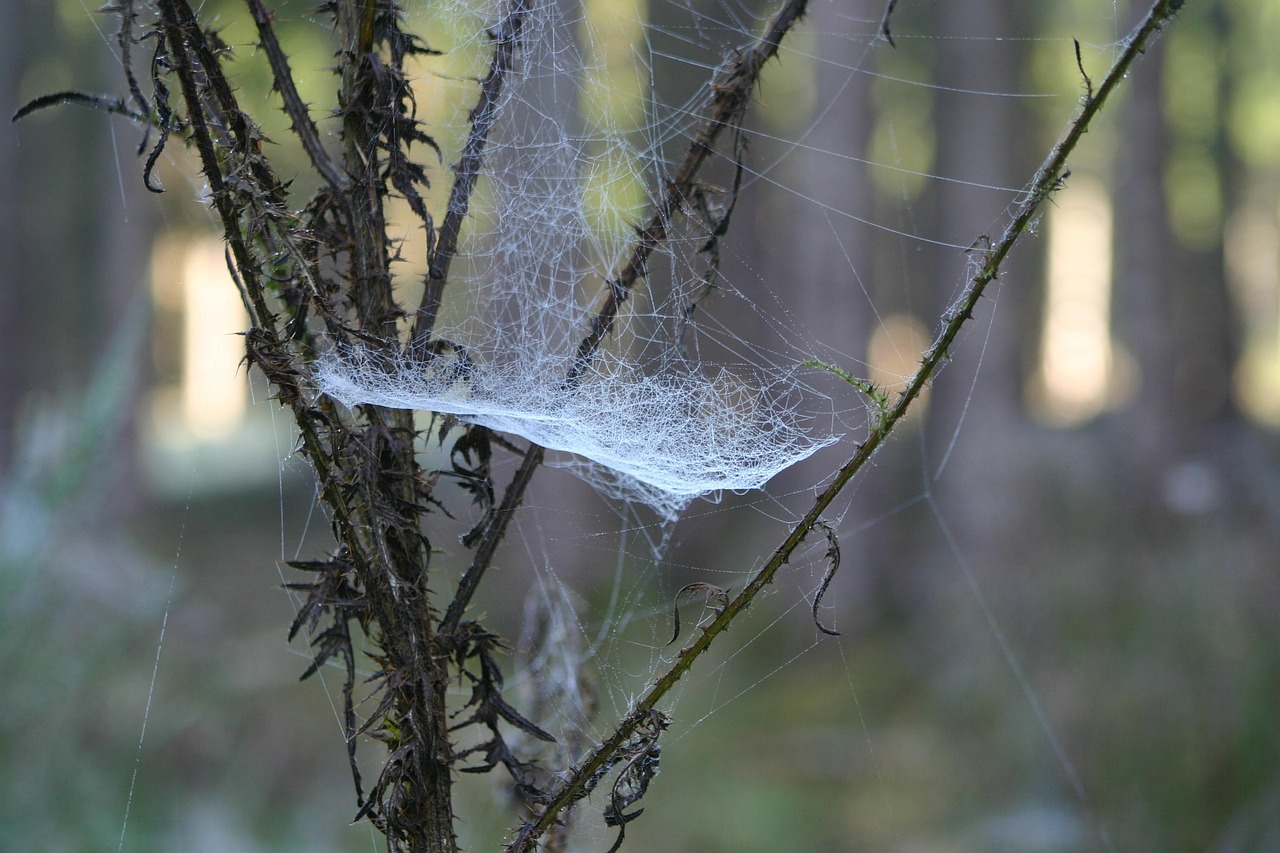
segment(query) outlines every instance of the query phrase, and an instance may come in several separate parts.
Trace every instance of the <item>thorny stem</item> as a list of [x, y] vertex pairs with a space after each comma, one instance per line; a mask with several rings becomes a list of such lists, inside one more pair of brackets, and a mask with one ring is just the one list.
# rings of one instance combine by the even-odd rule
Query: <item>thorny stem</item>
[[668, 182], [663, 195], [649, 221], [639, 232], [638, 239], [626, 264], [619, 273], [608, 281], [608, 294], [593, 319], [588, 334], [580, 344], [565, 384], [573, 387], [590, 365], [596, 352], [612, 328], [618, 312], [639, 279], [645, 275], [650, 254], [665, 241], [672, 220], [694, 191], [696, 175], [707, 158], [713, 154], [716, 142], [725, 128], [738, 126], [764, 64], [776, 54], [782, 39], [805, 13], [808, 0], [788, 0], [772, 20], [767, 30], [754, 45], [717, 74], [711, 83], [711, 94], [703, 110], [704, 119], [676, 175]]
[[842, 466], [805, 514], [752, 579], [678, 655], [673, 663], [638, 700], [610, 736], [594, 748], [558, 788], [553, 799], [534, 820], [522, 826], [507, 849], [509, 853], [534, 850], [539, 838], [556, 823], [559, 814], [589, 792], [589, 784], [644, 724], [653, 709], [711, 645], [773, 579], [820, 520], [824, 512], [889, 437], [949, 355], [948, 351], [988, 286], [996, 277], [1002, 264], [1044, 202], [1060, 185], [1066, 161], [1094, 118], [1141, 53], [1182, 5], [1182, 0], [1157, 0], [1130, 36], [1098, 88], [1084, 99], [1080, 110], [1034, 176], [999, 240], [984, 251], [980, 269], [970, 280], [957, 303], [944, 315], [943, 330], [923, 357], [919, 368], [888, 410], [879, 417], [853, 456]]
[[288, 61], [277, 39], [271, 23], [271, 16], [263, 5], [262, 0], [245, 0], [257, 27], [261, 44], [266, 55], [272, 71], [275, 87], [281, 96], [295, 134], [300, 140], [313, 166], [332, 188], [339, 191], [346, 189], [348, 180], [324, 148], [317, 129], [296, 88]]
[[[448, 207], [429, 258], [425, 288], [410, 338], [409, 352], [420, 355], [426, 352], [438, 313], [449, 271], [474, 189], [484, 163], [484, 154], [496, 118], [501, 94], [508, 74], [512, 71], [528, 11], [527, 0], [511, 0], [511, 5], [494, 38], [494, 53], [477, 102], [470, 112], [471, 128], [461, 158], [454, 166], [455, 180], [450, 192]], [[440, 634], [445, 638], [453, 635], [492, 560], [512, 518], [522, 502], [524, 493], [545, 456], [544, 448], [531, 444], [517, 474], [508, 485], [502, 502], [490, 519], [482, 534], [471, 563], [459, 582], [459, 586], [440, 626]]]
[[[358, 547], [357, 525], [351, 518], [327, 463], [329, 455], [313, 424], [314, 414], [305, 405], [301, 392], [286, 370], [271, 370], [272, 361], [280, 347], [279, 331], [275, 326], [274, 317], [263, 297], [265, 292], [257, 262], [249, 248], [225, 189], [224, 181], [200, 98], [195, 86], [189, 51], [204, 43], [195, 18], [185, 0], [159, 0], [177, 76], [181, 82], [196, 146], [205, 175], [209, 181], [214, 207], [218, 211], [235, 265], [233, 273], [240, 281], [254, 330], [247, 335], [250, 354], [280, 391], [278, 397], [293, 408], [301, 432], [302, 448], [317, 472], [343, 542], [350, 547]], [[216, 64], [203, 70], [206, 75], [220, 78], [221, 70]]]
[[470, 201], [484, 161], [484, 153], [497, 114], [501, 92], [514, 63], [528, 9], [527, 0], [512, 0], [510, 9], [497, 30], [493, 55], [488, 73], [482, 84], [478, 101], [470, 113], [471, 128], [461, 157], [454, 167], [455, 178], [448, 201], [448, 207], [428, 263], [427, 279], [411, 337], [410, 352], [425, 353], [440, 306], [451, 263], [456, 253], [462, 225], [468, 213]]
[[[212, 197], [240, 274], [245, 280], [250, 301], [246, 306], [255, 327], [265, 328], [273, 316], [262, 296], [264, 289], [261, 285], [258, 267], [243, 237], [236, 213], [230, 202], [205, 114], [205, 106], [195, 85], [195, 70], [191, 65], [191, 52], [200, 54], [199, 45], [203, 44], [203, 38], [191, 9], [184, 0], [161, 0], [159, 5], [176, 71], [188, 109], [188, 116], [204, 173], [209, 182]], [[215, 63], [213, 68], [202, 69], [215, 87], [220, 72]], [[237, 144], [244, 145], [246, 140], [238, 139]]]
[[75, 91], [61, 91], [39, 97], [25, 104], [11, 116], [11, 122], [17, 122], [35, 112], [52, 107], [67, 104], [84, 106], [104, 113], [121, 115], [139, 124], [161, 128], [165, 126], [158, 119], [131, 106], [121, 97], [114, 97]]
[[[386, 685], [387, 721], [381, 733], [390, 753], [363, 813], [370, 814], [387, 836], [389, 849], [451, 853], [457, 849], [452, 806], [452, 754], [448, 727], [446, 658], [439, 646], [428, 583], [429, 550], [419, 530], [419, 478], [414, 453], [413, 412], [363, 406], [367, 422], [361, 449], [362, 478], [371, 516], [371, 556], [363, 591], [375, 616]], [[381, 114], [399, 110], [397, 80], [401, 55], [393, 44], [391, 62], [373, 54], [380, 39], [396, 40], [396, 8], [384, 0], [337, 0], [337, 30], [344, 52], [339, 102], [343, 115], [344, 169], [350, 180], [346, 197], [350, 287], [361, 329], [392, 341], [400, 309], [393, 295], [387, 248], [380, 135], [389, 131]], [[392, 136], [386, 146], [401, 144]]]
[[384, 210], [379, 191], [376, 128], [371, 128], [374, 90], [368, 81], [372, 40], [371, 30], [365, 32], [377, 0], [339, 0], [336, 5], [339, 37], [344, 49], [339, 107], [343, 114], [344, 165], [351, 182], [348, 193], [351, 264], [351, 290], [362, 329], [388, 340], [394, 337], [396, 309], [383, 244], [385, 232]]
[[[318, 292], [314, 275], [292, 237], [293, 224], [284, 216], [283, 191], [258, 152], [259, 137], [242, 112], [186, 0], [160, 0], [162, 22], [196, 144], [255, 325], [247, 337], [250, 356], [277, 388], [280, 399], [292, 407], [301, 432], [302, 447], [316, 469], [341, 544], [354, 558], [363, 589], [364, 627], [376, 622], [389, 695], [385, 713], [394, 715], [394, 750], [369, 801], [361, 807], [386, 833], [391, 848], [450, 853], [456, 849], [450, 792], [452, 779], [446, 703], [447, 676], [435, 645], [429, 596], [425, 595], [428, 556], [425, 541], [418, 533], [412, 413], [365, 407], [369, 425], [359, 438], [354, 471], [343, 471], [342, 446], [326, 446], [316, 427], [326, 416], [310, 407], [297, 386], [295, 354], [286, 351], [266, 299], [266, 285], [257, 257], [283, 254], [293, 258], [298, 273]], [[369, 58], [358, 54], [345, 64], [343, 82], [348, 180], [330, 160], [314, 134], [303, 104], [287, 78], [289, 73], [260, 2], [249, 0], [294, 126], [321, 174], [342, 192], [349, 236], [350, 277], [360, 328], [382, 330], [395, 318], [385, 257], [381, 186], [375, 157], [364, 156], [378, 145], [368, 80]], [[368, 1], [356, 16], [350, 6], [340, 6], [339, 19], [359, 34], [346, 42], [372, 46], [365, 27], [377, 23]], [[350, 669], [344, 699], [349, 738], [354, 737]], [[223, 170], [245, 168], [235, 188], [228, 184]], [[354, 439], [354, 433], [342, 431], [332, 438]], [[236, 193], [250, 192], [246, 209]]]

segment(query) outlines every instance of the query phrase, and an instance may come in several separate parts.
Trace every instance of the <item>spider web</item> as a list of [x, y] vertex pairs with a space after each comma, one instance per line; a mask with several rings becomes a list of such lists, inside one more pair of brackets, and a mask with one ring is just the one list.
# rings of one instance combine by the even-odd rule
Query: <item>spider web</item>
[[[433, 359], [378, 360], [353, 349], [334, 350], [316, 366], [319, 387], [349, 405], [372, 403], [446, 413], [561, 452], [557, 462], [594, 486], [598, 498], [578, 494], [552, 473], [533, 491], [518, 521], [518, 540], [536, 579], [525, 610], [514, 614], [503, 594], [488, 604], [511, 615], [524, 669], [511, 685], [568, 750], [546, 763], [562, 767], [578, 745], [602, 738], [723, 595], [784, 536], [866, 424], [872, 399], [822, 368], [827, 365], [891, 391], [905, 382], [972, 269], [965, 253], [1018, 201], [1025, 174], [975, 150], [1010, 151], [999, 116], [1010, 99], [1067, 119], [1079, 85], [1068, 36], [1046, 42], [1016, 15], [925, 14], [905, 7], [886, 20], [884, 4], [815, 3], [756, 86], [748, 115], [719, 146], [690, 209], [664, 223], [670, 228], [589, 369], [574, 381], [577, 350], [648, 218], [695, 142], [719, 73], [766, 31], [772, 4], [717, 2], [530, 6], [519, 61], [508, 82], [437, 333], [449, 346]], [[909, 455], [920, 486], [905, 494], [874, 482], [839, 505], [829, 522], [846, 542], [917, 513], [972, 600], [975, 630], [996, 641], [995, 655], [1014, 677], [1010, 698], [1038, 728], [1078, 819], [1067, 832], [1110, 845], [1093, 823], [1086, 790], [948, 519], [948, 485], [974, 472], [952, 462], [971, 402], [981, 403], [980, 368], [998, 327], [993, 312], [983, 312], [949, 381], [961, 389], [953, 402], [919, 418]], [[681, 722], [667, 741], [676, 743], [822, 650], [824, 636], [796, 637], [808, 616], [843, 623], [839, 605], [817, 605], [830, 555], [816, 536], [775, 594], [758, 603], [736, 647], [689, 678], [667, 704]], [[472, 50], [470, 76], [478, 77], [506, 4], [432, 5], [431, 19], [461, 21], [437, 68], [424, 67], [425, 84], [443, 98], [472, 103], [461, 56]], [[1063, 67], [1036, 88], [999, 75], [1035, 43], [1058, 46]], [[433, 117], [432, 128], [458, 152], [470, 128], [466, 112]], [[869, 755], [877, 773], [874, 736], [859, 707], [851, 752]], [[970, 138], [932, 138], [932, 121], [950, 112]], [[1086, 15], [1105, 37], [1114, 35], [1115, 8], [1103, 3]], [[606, 847], [617, 832], [581, 814], [589, 844]], [[850, 695], [858, 705], [857, 679], [839, 646]], [[934, 69], [968, 56], [958, 77]], [[1086, 54], [1104, 60], [1111, 48], [1105, 40]], [[973, 72], [983, 56], [994, 73]], [[723, 491], [747, 493], [717, 504]]]
[[[506, 76], [495, 126], [489, 135], [482, 186], [471, 203], [469, 225], [449, 287], [453, 307], [436, 324], [436, 342], [447, 351], [430, 359], [403, 358], [390, 365], [353, 347], [332, 351], [317, 363], [315, 377], [319, 390], [351, 406], [365, 403], [446, 413], [571, 455], [567, 463], [612, 496], [641, 500], [670, 521], [695, 497], [762, 486], [777, 473], [839, 439], [830, 415], [816, 425], [813, 408], [804, 406], [799, 351], [789, 364], [746, 339], [693, 320], [699, 306], [712, 291], [738, 294], [719, 272], [719, 241], [737, 201], [737, 193], [699, 184], [681, 192], [692, 197], [688, 214], [654, 219], [665, 236], [655, 241], [641, 221], [672, 192], [680, 162], [671, 159], [707, 121], [696, 105], [708, 88], [695, 91], [695, 101], [672, 110], [652, 108], [648, 124], [627, 131], [609, 114], [591, 116], [587, 95], [620, 104], [612, 111], [625, 114], [646, 106], [639, 91], [618, 91], [607, 66], [588, 61], [606, 54], [609, 46], [594, 42], [591, 21], [567, 17], [555, 4], [533, 5], [522, 19], [517, 67]], [[610, 288], [626, 299], [602, 347], [584, 356], [581, 347]], [[698, 15], [703, 47], [723, 54], [751, 31]], [[635, 89], [636, 73], [664, 74], [663, 57], [652, 48], [630, 75], [614, 70], [612, 77]], [[487, 33], [501, 28], [506, 2], [481, 11]], [[624, 207], [645, 183], [664, 189], [637, 207]], [[658, 257], [635, 255], [635, 240], [660, 242]], [[467, 127], [446, 128], [445, 137], [466, 137]], [[643, 276], [634, 284], [625, 280], [628, 264]], [[586, 49], [578, 51], [575, 33], [582, 33]]]
[[[577, 491], [561, 472], [547, 472], [518, 518], [507, 558], [532, 572], [527, 600], [503, 590], [484, 603], [511, 626], [522, 668], [509, 686], [561, 741], [561, 760], [603, 735], [712, 608], [715, 600], [680, 595], [690, 584], [730, 590], [786, 532], [865, 429], [872, 400], [815, 362], [892, 389], [908, 376], [966, 276], [965, 250], [1019, 197], [1017, 182], [938, 149], [961, 142], [928, 139], [929, 113], [950, 108], [969, 113], [978, 134], [1002, 132], [985, 125], [985, 105], [1008, 98], [1043, 100], [1065, 121], [1077, 95], [1068, 35], [1054, 41], [1064, 58], [1059, 88], [945, 78], [931, 68], [942, 51], [984, 55], [998, 68], [1040, 29], [1011, 20], [994, 32], [986, 19], [937, 33], [917, 28], [906, 5], [886, 25], [884, 3], [815, 2], [763, 75], [745, 119], [731, 129], [699, 184], [698, 206], [676, 218], [589, 368], [577, 375], [576, 352], [645, 222], [691, 146], [717, 71], [760, 36], [774, 10], [770, 4], [659, 2], [651, 4], [531, 4], [517, 64], [506, 86], [435, 336], [449, 345], [433, 357], [387, 361], [356, 348], [334, 349], [315, 365], [318, 388], [347, 405], [376, 404], [448, 414], [558, 451], [557, 465], [591, 484], [595, 494]], [[784, 676], [798, 660], [838, 650], [855, 704], [858, 693], [844, 643], [808, 631], [810, 610], [828, 563], [817, 540], [743, 624], [735, 646], [691, 676], [667, 703], [677, 722], [667, 743], [682, 749], [715, 718]], [[962, 405], [922, 417], [908, 446], [917, 483], [897, 494], [874, 484], [838, 506], [829, 522], [848, 541], [918, 511], [975, 593], [976, 610], [1013, 670], [1080, 804], [1086, 795], [951, 530], [939, 490], [952, 459], [995, 320], [983, 315], [949, 381], [963, 388]], [[407, 11], [445, 56], [424, 62], [419, 83], [431, 128], [452, 163], [470, 132], [468, 113], [506, 3], [411, 3]], [[936, 217], [922, 199], [955, 189], [973, 201], [963, 220]], [[502, 800], [470, 820], [480, 847], [484, 825], [507, 826], [511, 807]], [[411, 259], [416, 236], [406, 228], [401, 286], [408, 295], [423, 272]], [[849, 753], [874, 754], [873, 721], [859, 718]], [[607, 847], [616, 832], [597, 822], [583, 828], [592, 849]], [[822, 614], [832, 624], [844, 623], [840, 578]], [[1114, 22], [1113, 5], [1103, 2], [1083, 15], [1096, 28]], [[678, 604], [684, 630], [672, 632]], [[444, 192], [433, 200], [439, 221]]]

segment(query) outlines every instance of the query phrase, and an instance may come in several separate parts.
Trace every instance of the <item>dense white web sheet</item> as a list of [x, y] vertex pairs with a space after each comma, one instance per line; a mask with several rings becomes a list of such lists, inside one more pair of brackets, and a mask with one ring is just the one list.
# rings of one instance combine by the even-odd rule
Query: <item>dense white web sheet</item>
[[[519, 435], [549, 449], [569, 452], [596, 464], [583, 472], [611, 493], [638, 498], [671, 520], [693, 498], [717, 491], [757, 489], [783, 469], [836, 440], [836, 436], [812, 437], [795, 425], [796, 415], [774, 396], [772, 388], [748, 385], [725, 370], [710, 378], [683, 370], [647, 376], [635, 366], [618, 365], [609, 371], [593, 370], [569, 389], [562, 384], [571, 360], [533, 357], [497, 367], [488, 364], [471, 368], [459, 379], [456, 369], [432, 370], [430, 364], [400, 363], [392, 373], [356, 353], [323, 361], [316, 374], [317, 385], [325, 393], [349, 405], [368, 403], [449, 413], [500, 432]], [[789, 393], [784, 377], [773, 377], [773, 383]]]
[[[448, 354], [425, 361], [375, 358], [355, 347], [331, 350], [316, 363], [314, 378], [319, 390], [349, 406], [368, 404], [443, 412], [588, 461], [569, 464], [609, 494], [642, 501], [670, 520], [695, 496], [759, 488], [776, 474], [840, 438], [830, 417], [815, 421], [797, 370], [802, 358], [778, 365], [741, 339], [731, 342], [744, 361], [703, 362], [698, 358], [700, 328], [690, 319], [707, 293], [725, 285], [700, 255], [714, 225], [695, 214], [678, 217], [607, 340], [584, 373], [566, 382], [610, 279], [625, 263], [646, 206], [617, 210], [626, 197], [625, 187], [600, 202], [600, 181], [616, 186], [667, 180], [668, 161], [699, 119], [688, 105], [662, 114], [640, 151], [631, 134], [586, 115], [576, 106], [584, 90], [601, 91], [603, 68], [583, 59], [604, 53], [589, 28], [546, 3], [534, 5], [525, 21], [517, 66], [507, 79], [469, 227], [444, 298], [447, 307], [435, 330]], [[723, 216], [731, 194], [708, 188], [708, 212]], [[492, 4], [483, 16], [493, 24], [506, 2]], [[730, 32], [738, 45], [750, 37], [750, 27]], [[578, 51], [575, 33], [582, 33], [588, 48]], [[652, 68], [652, 55], [640, 68]]]

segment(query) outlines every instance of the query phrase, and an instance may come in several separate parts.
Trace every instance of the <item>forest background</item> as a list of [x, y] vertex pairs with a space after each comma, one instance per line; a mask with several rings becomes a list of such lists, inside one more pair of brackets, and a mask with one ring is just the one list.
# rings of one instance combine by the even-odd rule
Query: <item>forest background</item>
[[[997, 319], [937, 382], [925, 412], [879, 456], [844, 517], [856, 534], [825, 604], [844, 636], [814, 648], [812, 623], [796, 613], [770, 643], [752, 643], [714, 683], [695, 684], [677, 705], [711, 715], [663, 753], [663, 774], [644, 801], [651, 812], [627, 832], [636, 850], [1080, 849], [1103, 827], [1121, 849], [1264, 850], [1280, 847], [1280, 440], [1280, 58], [1280, 10], [1263, 0], [1189, 4], [1088, 138], [1042, 238], [1022, 243], [1004, 277]], [[307, 648], [283, 642], [294, 611], [274, 566], [304, 546], [312, 486], [302, 465], [281, 464], [293, 440], [237, 371], [236, 296], [219, 272], [223, 255], [182, 168], [160, 164], [169, 196], [156, 206], [139, 181], [135, 130], [91, 112], [58, 110], [7, 129], [0, 141], [0, 573], [0, 671], [7, 686], [0, 700], [0, 848], [96, 849], [113, 845], [129, 808], [129, 849], [368, 849], [370, 830], [339, 818], [354, 811], [340, 732], [320, 684], [297, 685]], [[910, 62], [929, 79], [965, 78], [1002, 90], [1077, 71], [1045, 6], [1027, 3], [1012, 23], [1002, 3], [903, 4], [896, 28], [910, 58], [883, 51], [872, 62]], [[11, 2], [0, 6], [0, 113], [56, 88], [121, 89], [119, 67], [81, 2]], [[988, 97], [962, 105], [940, 96], [920, 101], [915, 130], [929, 141], [925, 172], [983, 174], [1003, 187], [1022, 184], [1067, 116], [1031, 100]], [[1093, 371], [1056, 351], [1053, 283], [1053, 228], [1066, 229], [1072, 211], [1106, 260]], [[744, 197], [742, 218], [761, 236], [744, 265], [773, 280], [818, 282], [840, 262], [805, 244], [818, 210], [764, 187]], [[744, 564], [773, 546], [743, 513], [677, 527], [667, 559], [672, 566]], [[910, 190], [914, 217], [976, 237], [1000, 212], [978, 208], [972, 188], [926, 180]], [[823, 338], [842, 334], [873, 364], [874, 324], [818, 287], [796, 287], [788, 306]], [[279, 25], [298, 67], [329, 64], [329, 38], [299, 3], [279, 4]], [[479, 787], [471, 792], [470, 841], [482, 850], [514, 822], [509, 805]], [[1037, 34], [1047, 37], [995, 55], [940, 38], [913, 55], [910, 32]], [[943, 305], [902, 301], [888, 276], [875, 302], [883, 318], [931, 330]], [[868, 78], [864, 108], [824, 132], [850, 135], [875, 153], [884, 98]], [[891, 219], [904, 191], [852, 170], [840, 180]], [[614, 578], [585, 561], [558, 567], [587, 601], [607, 599]], [[947, 478], [922, 484], [922, 448], [946, 449], [965, 410]], [[206, 4], [235, 45], [252, 42], [242, 8], [230, 1]], [[511, 592], [486, 604], [519, 615], [531, 582], [511, 557]], [[956, 270], [911, 269], [917, 288], [948, 293]], [[1068, 764], [1048, 740], [1022, 688], [1042, 707]], [[818, 69], [797, 88], [822, 104], [826, 82]], [[266, 100], [265, 68], [254, 68], [239, 83]], [[999, 630], [969, 601], [969, 579], [981, 589]], [[1020, 682], [997, 647], [1006, 639], [1026, 676]], [[901, 274], [900, 260], [871, 261]]]

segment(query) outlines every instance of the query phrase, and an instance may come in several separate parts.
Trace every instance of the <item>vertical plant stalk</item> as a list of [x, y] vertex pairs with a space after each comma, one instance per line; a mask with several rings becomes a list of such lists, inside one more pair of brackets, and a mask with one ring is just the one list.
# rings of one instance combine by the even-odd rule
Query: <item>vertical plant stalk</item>
[[[457, 850], [451, 794], [453, 753], [450, 741], [446, 692], [449, 681], [446, 652], [438, 645], [428, 581], [429, 545], [419, 528], [424, 486], [413, 454], [416, 430], [412, 411], [366, 406], [361, 409], [368, 424], [356, 444], [356, 456], [368, 506], [373, 549], [363, 581], [364, 595], [379, 627], [370, 639], [379, 644], [386, 714], [376, 735], [385, 742], [389, 756], [362, 812], [385, 832], [390, 848], [431, 853], [453, 853]], [[343, 122], [343, 167], [350, 180], [345, 197], [349, 286], [360, 329], [388, 342], [395, 340], [395, 323], [401, 313], [393, 294], [384, 203], [387, 192], [383, 170], [387, 158], [397, 157], [400, 142], [387, 122], [400, 120], [404, 87], [396, 8], [385, 0], [336, 0], [336, 29], [343, 57], [339, 101]], [[382, 39], [392, 47], [389, 60], [374, 53]]]
[[[413, 357], [422, 358], [431, 351], [431, 338], [472, 196], [484, 165], [485, 152], [498, 114], [503, 91], [514, 68], [529, 10], [527, 0], [510, 0], [510, 5], [493, 36], [494, 51], [476, 103], [469, 113], [470, 129], [459, 161], [453, 167], [454, 177], [443, 222], [433, 235], [429, 233], [428, 269], [422, 297], [416, 313], [407, 350]], [[444, 643], [455, 647], [464, 639], [456, 635], [466, 609], [486, 572], [535, 472], [544, 459], [545, 448], [530, 444], [518, 472], [508, 486], [500, 506], [491, 513], [480, 534], [472, 561], [462, 578], [440, 626], [439, 633]]]
[[[246, 337], [250, 360], [264, 371], [283, 403], [291, 406], [300, 429], [302, 448], [318, 475], [340, 549], [334, 559], [302, 567], [322, 572], [307, 607], [295, 625], [315, 623], [324, 609], [333, 611], [333, 625], [317, 636], [314, 669], [334, 655], [347, 661], [344, 716], [360, 811], [385, 833], [391, 850], [456, 853], [451, 792], [453, 759], [446, 706], [447, 657], [438, 646], [428, 586], [429, 545], [419, 526], [428, 492], [414, 458], [415, 431], [412, 412], [362, 407], [363, 426], [324, 404], [313, 407], [302, 392], [300, 367], [307, 354], [284, 337], [267, 299], [269, 287], [281, 279], [262, 270], [282, 257], [292, 269], [288, 278], [305, 280], [316, 298], [322, 296], [318, 272], [300, 249], [300, 224], [286, 211], [284, 190], [260, 152], [261, 136], [243, 113], [187, 0], [159, 0], [159, 25], [172, 71], [179, 81], [191, 131], [234, 262], [233, 270], [250, 310], [253, 326]], [[375, 340], [393, 336], [398, 310], [391, 291], [383, 204], [387, 190], [381, 165], [401, 140], [387, 133], [381, 117], [401, 110], [403, 40], [390, 62], [370, 53], [381, 39], [396, 40], [394, 9], [385, 0], [339, 1], [333, 9], [345, 50], [340, 98], [344, 122], [343, 168], [329, 159], [297, 93], [263, 6], [248, 0], [296, 133], [335, 198], [341, 245], [328, 250], [346, 259], [346, 293], [355, 311], [355, 331]], [[367, 724], [386, 743], [389, 755], [367, 800], [363, 799], [355, 766], [354, 661], [348, 623], [357, 618], [382, 670], [376, 678], [382, 699]]]
[[819, 495], [813, 505], [739, 594], [729, 601], [636, 702], [611, 735], [590, 751], [558, 788], [554, 799], [533, 819], [520, 828], [507, 848], [508, 853], [531, 851], [564, 811], [592, 791], [600, 776], [656, 713], [658, 704], [709, 647], [770, 583], [821, 519], [824, 512], [890, 436], [940, 368], [959, 333], [1003, 263], [1045, 201], [1063, 184], [1066, 162], [1090, 124], [1137, 59], [1180, 8], [1183, 0], [1157, 0], [1128, 38], [1101, 83], [1083, 99], [1080, 110], [1033, 177], [999, 239], [983, 251], [978, 268], [957, 302], [944, 314], [942, 332], [923, 356], [920, 366], [893, 403], [876, 418], [867, 437]]
[[485, 528], [476, 549], [472, 562], [460, 580], [457, 590], [440, 624], [440, 634], [447, 638], [454, 635], [467, 608], [492, 560], [509, 524], [521, 502], [523, 494], [537, 469], [544, 459], [545, 451], [541, 446], [531, 445], [526, 452], [525, 458], [515, 476], [508, 485], [502, 502]]
[[351, 180], [347, 196], [351, 211], [350, 219], [345, 223], [349, 233], [350, 275], [349, 289], [362, 330], [387, 340], [393, 340], [398, 309], [394, 300], [385, 248], [386, 222], [378, 170], [381, 164], [377, 142], [380, 130], [372, 113], [376, 101], [381, 94], [372, 77], [372, 17], [378, 0], [337, 0], [336, 28], [343, 60], [338, 106], [343, 118], [343, 164]]

